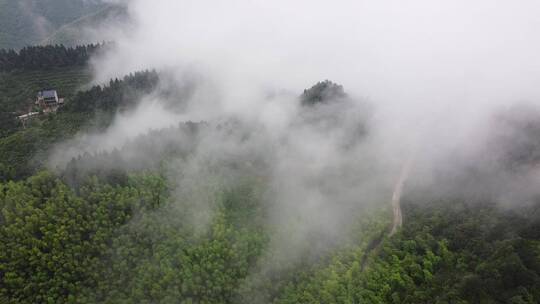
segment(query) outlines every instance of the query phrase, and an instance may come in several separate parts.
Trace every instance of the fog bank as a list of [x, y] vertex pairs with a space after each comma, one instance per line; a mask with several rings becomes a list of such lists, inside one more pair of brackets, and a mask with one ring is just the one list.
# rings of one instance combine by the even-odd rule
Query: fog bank
[[[233, 136], [219, 128], [205, 134], [196, 145], [193, 158], [179, 160], [170, 173], [182, 188], [189, 174], [199, 175], [203, 164], [223, 164], [224, 179], [244, 171], [246, 163], [238, 167], [234, 174], [225, 169], [232, 160], [252, 159], [263, 164], [257, 174], [264, 176], [267, 183], [271, 222], [277, 227], [294, 223], [297, 227], [278, 245], [295, 252], [292, 243], [316, 234], [327, 244], [340, 237], [347, 224], [365, 205], [390, 203], [392, 188], [404, 163], [414, 155], [409, 186], [441, 189], [440, 193], [468, 192], [459, 185], [467, 184], [471, 189], [480, 188], [497, 198], [509, 181], [518, 177], [530, 181], [538, 180], [537, 174], [527, 168], [511, 172], [500, 159], [486, 160], [485, 155], [514, 145], [504, 141], [493, 130], [506, 130], [504, 124], [497, 124], [497, 113], [504, 113], [513, 105], [524, 102], [536, 108], [540, 99], [540, 66], [539, 3], [535, 1], [406, 1], [283, 1], [242, 0], [224, 1], [133, 0], [125, 2], [131, 20], [121, 28], [114, 28], [103, 34], [113, 37], [114, 43], [104, 55], [92, 61], [97, 84], [145, 68], [168, 72], [160, 85], [173, 87], [189, 78], [193, 85], [188, 96], [144, 99], [133, 113], [119, 114], [108, 132], [91, 136], [83, 135], [67, 145], [79, 147], [74, 154], [94, 150], [119, 148], [129, 139], [155, 128], [164, 128], [184, 121], [207, 121], [214, 127], [233, 120]], [[302, 106], [299, 97], [302, 90], [325, 78], [343, 85], [348, 95], [344, 100], [333, 100], [313, 106]], [[465, 173], [472, 167], [480, 173], [481, 179], [475, 180]]]

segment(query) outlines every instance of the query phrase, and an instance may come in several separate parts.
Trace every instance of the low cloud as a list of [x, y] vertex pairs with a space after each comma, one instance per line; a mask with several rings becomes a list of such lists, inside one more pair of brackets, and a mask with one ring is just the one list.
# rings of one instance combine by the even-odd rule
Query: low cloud
[[[267, 187], [266, 199], [270, 207], [269, 221], [273, 227], [296, 224], [290, 235], [278, 235], [273, 246], [293, 256], [306, 248], [295, 248], [296, 241], [314, 236], [326, 246], [341, 237], [351, 221], [362, 214], [363, 208], [374, 204], [389, 204], [392, 188], [404, 163], [413, 155], [415, 160], [408, 186], [418, 189], [438, 189], [435, 193], [442, 195], [486, 192], [501, 201], [506, 199], [498, 186], [503, 185], [530, 185], [538, 179], [534, 168], [515, 172], [499, 166], [502, 161], [485, 159], [492, 152], [508, 147], [496, 135], [509, 126], [497, 124], [496, 114], [523, 100], [534, 106], [540, 101], [538, 86], [540, 79], [540, 37], [537, 33], [539, 4], [535, 1], [508, 2], [504, 1], [381, 1], [226, 1], [131, 0], [125, 3], [131, 20], [123, 29], [114, 28], [107, 32], [115, 42], [107, 53], [93, 61], [96, 83], [139, 70], [155, 68], [168, 74], [161, 83], [163, 89], [188, 80], [192, 85], [186, 96], [146, 99], [133, 112], [120, 114], [104, 134], [82, 135], [60, 146], [52, 158], [53, 164], [81, 153], [120, 148], [130, 139], [154, 129], [165, 128], [189, 121], [206, 121], [211, 126], [199, 136], [191, 158], [178, 158], [168, 173], [180, 189], [186, 188], [189, 181], [202, 182], [211, 173], [229, 181], [245, 173], [262, 177]], [[344, 85], [348, 98], [303, 107], [299, 97], [303, 89], [326, 78]], [[511, 126], [508, 132], [523, 132]]]

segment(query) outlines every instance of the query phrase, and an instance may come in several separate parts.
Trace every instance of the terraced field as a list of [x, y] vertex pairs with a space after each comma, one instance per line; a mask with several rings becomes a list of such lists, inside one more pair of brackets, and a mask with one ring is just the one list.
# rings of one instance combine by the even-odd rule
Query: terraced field
[[70, 67], [68, 68], [59, 68], [43, 71], [25, 71], [6, 73], [0, 73], [0, 112], [25, 112], [33, 104], [37, 91], [50, 88], [58, 90], [59, 95], [68, 99], [72, 96], [79, 90], [85, 87], [90, 80], [91, 77], [89, 69], [78, 67]]

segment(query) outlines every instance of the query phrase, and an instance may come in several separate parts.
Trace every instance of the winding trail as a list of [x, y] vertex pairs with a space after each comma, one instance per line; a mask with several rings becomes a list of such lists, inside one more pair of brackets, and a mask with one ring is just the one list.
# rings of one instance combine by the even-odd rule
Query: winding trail
[[[414, 161], [414, 157], [412, 156], [408, 158], [401, 171], [399, 178], [394, 187], [391, 203], [392, 203], [393, 215], [393, 219], [390, 231], [388, 234], [389, 237], [393, 236], [403, 224], [403, 219], [401, 207], [401, 198], [403, 191], [404, 186], [406, 181], [408, 177]], [[387, 232], [383, 232], [380, 236], [372, 240], [368, 245], [364, 254], [362, 258], [361, 265], [361, 271], [363, 271], [367, 265], [368, 259], [371, 252], [378, 251], [386, 233]]]
[[401, 207], [401, 198], [405, 182], [409, 175], [412, 165], [413, 161], [413, 157], [410, 157], [406, 162], [401, 171], [400, 176], [394, 188], [392, 198], [393, 218], [392, 227], [390, 231], [389, 236], [393, 236], [402, 225], [403, 223], [403, 219]]

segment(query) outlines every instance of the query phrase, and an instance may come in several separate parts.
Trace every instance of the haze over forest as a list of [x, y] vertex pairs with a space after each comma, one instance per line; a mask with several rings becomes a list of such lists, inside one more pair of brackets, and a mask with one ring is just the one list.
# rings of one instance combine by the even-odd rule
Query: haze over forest
[[[514, 303], [540, 303], [540, 89], [540, 4], [532, 0], [516, 2], [498, 1], [332, 1], [236, 0], [224, 2], [180, 0], [73, 1], [49, 0], [45, 2], [0, 0], [0, 17], [4, 15], [0, 37], [0, 104], [0, 302], [12, 303]], [[49, 104], [42, 100], [51, 91], [58, 94]]]

